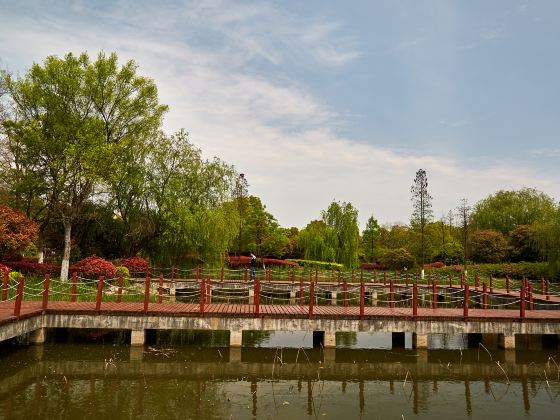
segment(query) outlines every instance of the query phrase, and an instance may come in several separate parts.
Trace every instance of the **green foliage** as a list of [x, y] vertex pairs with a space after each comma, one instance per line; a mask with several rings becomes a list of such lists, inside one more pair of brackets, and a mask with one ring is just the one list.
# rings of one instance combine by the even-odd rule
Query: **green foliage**
[[15, 283], [19, 282], [20, 279], [24, 277], [22, 273], [17, 271], [11, 271], [9, 274], [9, 279], [10, 283]]
[[540, 251], [541, 255], [548, 261], [549, 267], [549, 273], [556, 278], [560, 278], [560, 207], [557, 207], [554, 211], [552, 217], [544, 221], [537, 223], [535, 227], [536, 235], [536, 245]]
[[452, 265], [459, 264], [463, 262], [463, 257], [464, 253], [463, 246], [456, 240], [452, 240], [442, 245], [432, 256], [432, 261], [440, 261], [448, 265]]
[[413, 256], [409, 251], [404, 248], [398, 248], [394, 249], [384, 249], [381, 251], [380, 260], [379, 258], [381, 264], [388, 269], [395, 270], [412, 269], [415, 265], [415, 260]]
[[359, 240], [358, 212], [351, 204], [345, 202], [341, 203], [333, 201], [327, 210], [322, 212], [322, 219], [326, 226], [324, 234], [324, 240], [327, 249], [331, 249], [335, 256], [334, 261], [344, 265], [349, 268], [357, 267], [358, 262]]
[[372, 215], [368, 220], [365, 229], [362, 234], [362, 241], [361, 243], [365, 262], [366, 261], [371, 262], [375, 260], [381, 237], [380, 227], [377, 220]]
[[508, 239], [510, 248], [509, 249], [510, 260], [513, 262], [526, 261], [539, 261], [540, 257], [537, 245], [537, 233], [536, 228], [532, 225], [519, 225], [510, 231]]
[[285, 261], [290, 261], [295, 262], [302, 267], [306, 267], [315, 269], [328, 270], [341, 270], [345, 267], [341, 264], [330, 262], [318, 261], [299, 259], [288, 259]]
[[507, 242], [503, 235], [499, 232], [491, 230], [480, 230], [471, 235], [471, 257], [474, 262], [489, 263], [495, 263], [503, 261], [507, 254], [508, 250]]
[[472, 214], [472, 224], [477, 229], [488, 229], [500, 232], [504, 235], [508, 235], [517, 225], [531, 225], [544, 222], [550, 219], [554, 212], [555, 206], [554, 202], [550, 197], [543, 193], [531, 188], [525, 188], [517, 191], [507, 191], [501, 190], [477, 203]]
[[123, 280], [123, 286], [125, 287], [129, 287], [130, 285], [130, 273], [127, 267], [121, 265], [115, 267], [115, 277], [119, 277], [122, 276]]

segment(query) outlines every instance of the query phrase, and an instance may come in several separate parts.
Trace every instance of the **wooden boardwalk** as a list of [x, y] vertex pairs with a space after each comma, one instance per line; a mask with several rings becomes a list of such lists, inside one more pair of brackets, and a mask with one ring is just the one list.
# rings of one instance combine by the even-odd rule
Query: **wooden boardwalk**
[[[325, 319], [352, 320], [356, 319], [427, 320], [435, 320], [464, 321], [464, 313], [462, 308], [417, 308], [417, 317], [413, 317], [413, 308], [365, 307], [363, 316], [360, 316], [360, 308], [356, 306], [345, 307], [341, 306], [327, 305], [329, 306], [314, 306], [311, 317], [315, 319]], [[255, 305], [246, 304], [211, 303], [204, 306], [204, 317], [245, 318], [277, 318], [308, 319], [310, 315], [308, 306], [292, 305], [259, 305], [259, 315], [255, 314]], [[138, 315], [188, 317], [201, 317], [200, 305], [193, 303], [150, 303], [146, 313], [142, 302], [102, 302], [99, 314], [108, 315]], [[528, 322], [543, 321], [560, 321], [560, 310], [526, 310], [524, 319], [520, 319], [520, 310], [504, 309], [468, 309], [468, 321]], [[96, 302], [69, 302], [56, 301], [49, 302], [45, 314], [57, 314], [96, 315]], [[36, 316], [43, 313], [41, 301], [24, 301], [21, 306], [20, 319]], [[14, 310], [14, 301], [0, 302], [0, 324], [10, 323], [18, 320], [13, 316]]]

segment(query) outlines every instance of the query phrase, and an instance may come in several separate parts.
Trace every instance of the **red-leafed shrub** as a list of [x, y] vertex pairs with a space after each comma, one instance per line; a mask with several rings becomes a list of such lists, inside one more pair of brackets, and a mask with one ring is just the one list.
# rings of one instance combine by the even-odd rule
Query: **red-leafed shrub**
[[436, 268], [442, 268], [446, 266], [445, 263], [437, 261], [436, 262], [428, 263], [430, 264], [425, 264], [424, 267], [425, 269]]
[[6, 206], [0, 206], [0, 257], [12, 256], [18, 253], [31, 244], [37, 238], [38, 232], [38, 227], [37, 223], [28, 218], [18, 211]]
[[[229, 266], [233, 268], [243, 266], [249, 266], [251, 262], [252, 257], [248, 256], [229, 256], [228, 259]], [[257, 261], [258, 264], [272, 265], [285, 266], [295, 266], [299, 265], [295, 262], [271, 258], [258, 258]]]
[[386, 269], [386, 267], [379, 263], [363, 263], [360, 265], [360, 269], [363, 270], [382, 270]]
[[25, 259], [14, 261], [7, 261], [6, 264], [13, 269], [21, 272], [28, 275], [31, 274], [47, 274], [47, 273], [52, 275], [60, 272], [60, 265], [49, 263], [42, 263], [32, 262]]
[[88, 257], [82, 260], [70, 267], [70, 271], [79, 273], [83, 277], [95, 279], [100, 276], [104, 276], [107, 278], [111, 278], [115, 276], [116, 267], [110, 262], [99, 257], [94, 256]]
[[0, 280], [2, 279], [5, 272], [9, 273], [10, 272], [10, 268], [8, 266], [1, 264], [0, 265]]
[[122, 259], [119, 264], [127, 268], [132, 275], [145, 274], [149, 269], [149, 263], [146, 259], [139, 257], [132, 257], [130, 258]]

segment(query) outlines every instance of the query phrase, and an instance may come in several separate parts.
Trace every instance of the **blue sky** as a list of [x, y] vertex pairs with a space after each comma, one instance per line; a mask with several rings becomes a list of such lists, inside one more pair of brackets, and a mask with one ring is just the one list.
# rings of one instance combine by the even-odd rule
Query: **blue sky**
[[133, 59], [139, 64], [139, 72], [156, 80], [161, 102], [171, 106], [165, 120], [165, 130], [170, 133], [184, 127], [208, 157], [216, 155], [246, 174], [250, 184], [249, 192], [259, 196], [282, 225], [304, 227], [335, 199], [353, 203], [359, 210], [362, 227], [372, 213], [381, 223], [408, 222], [411, 213], [410, 188], [417, 168], [426, 169], [436, 218], [456, 207], [462, 197], [473, 203], [498, 190], [533, 187], [559, 199], [560, 65], [560, 2], [554, 1], [258, 1], [50, 1], [0, 1], [0, 66], [21, 74], [48, 55], [88, 51], [93, 58], [100, 51], [117, 52], [121, 60]]

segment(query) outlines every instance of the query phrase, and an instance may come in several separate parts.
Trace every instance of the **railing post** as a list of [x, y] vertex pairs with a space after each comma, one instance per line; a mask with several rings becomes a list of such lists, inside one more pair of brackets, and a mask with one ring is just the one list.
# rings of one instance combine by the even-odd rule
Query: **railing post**
[[100, 312], [101, 303], [102, 297], [102, 291], [103, 289], [104, 277], [99, 275], [97, 292], [96, 301], [96, 313], [99, 314]]
[[149, 273], [146, 273], [145, 286], [144, 301], [143, 310], [146, 314], [148, 310], [149, 299], [150, 293], [150, 277]]
[[489, 278], [490, 284], [490, 292], [492, 295], [493, 291], [493, 277], [491, 273], [490, 274]]
[[308, 316], [310, 320], [311, 319], [313, 315], [314, 297], [314, 282], [312, 281], [310, 281], [310, 286], [309, 284], [310, 290], [310, 295], [309, 308], [309, 312]]
[[362, 281], [360, 284], [360, 317], [363, 317], [365, 312], [365, 289], [364, 284]]
[[437, 309], [437, 283], [435, 279], [434, 279], [432, 283], [432, 309]]
[[346, 279], [344, 279], [343, 284], [343, 303], [344, 307], [347, 307], [348, 305], [348, 284]]
[[243, 275], [243, 279], [246, 283], [247, 281], [247, 276], [248, 278], [247, 274], [248, 270], [247, 268], [242, 269], [244, 270]]
[[175, 273], [176, 267], [173, 265], [171, 268], [171, 272], [170, 277], [171, 283], [174, 283], [175, 277]]
[[469, 301], [469, 285], [466, 281], [465, 283], [464, 288], [464, 300], [463, 313], [463, 317], [465, 321], [468, 319]]
[[122, 273], [120, 273], [118, 279], [117, 300], [117, 303], [121, 303], [122, 301], [122, 295], [123, 285], [124, 281]]
[[205, 300], [205, 289], [206, 289], [205, 285], [205, 281], [206, 280], [202, 279], [200, 281], [200, 306], [199, 311], [201, 316], [205, 315], [204, 314]]
[[77, 274], [78, 273], [74, 272], [72, 274], [72, 279], [71, 296], [71, 300], [72, 302], [76, 302], [77, 296]]
[[16, 298], [14, 308], [14, 316], [19, 319], [20, 314], [21, 310], [21, 306], [24, 292], [24, 288], [25, 278], [20, 276], [17, 287]]
[[486, 282], [483, 282], [483, 290], [482, 303], [483, 309], [487, 309], [487, 297], [488, 299], [487, 292], [487, 287]]
[[509, 296], [510, 292], [510, 283], [509, 274], [506, 274], [506, 292]]
[[42, 307], [43, 311], [47, 309], [48, 304], [48, 300], [50, 283], [50, 274], [46, 273], [45, 275], [44, 282], [44, 286], [42, 300]]
[[158, 303], [161, 304], [163, 299], [163, 275], [161, 272], [159, 278], [158, 297]]
[[409, 282], [409, 274], [407, 271], [405, 278], [405, 287], [408, 288]]
[[211, 303], [211, 281], [210, 276], [208, 276], [206, 286], [206, 303], [209, 304]]
[[303, 277], [304, 276], [300, 275], [300, 306], [303, 306], [304, 304], [304, 290], [303, 281]]
[[386, 283], [386, 273], [384, 270], [383, 277], [383, 284], [385, 287]]
[[257, 276], [255, 279], [254, 288], [254, 302], [255, 306], [254, 308], [254, 312], [256, 316], [259, 316], [260, 310], [260, 281]]
[[[391, 279], [389, 283], [390, 291], [390, 308], [394, 308], [395, 306], [394, 295], [393, 280]], [[363, 281], [361, 283], [363, 286]]]
[[520, 318], [523, 319], [525, 318], [525, 284], [523, 280], [520, 291]]
[[529, 282], [528, 285], [529, 304], [529, 310], [534, 310], [533, 297], [533, 288], [532, 283]]
[[449, 287], [452, 288], [453, 286], [453, 277], [452, 273], [449, 273]]
[[544, 287], [544, 277], [541, 277], [541, 295], [542, 295], [546, 294], [544, 292], [545, 285]]
[[417, 273], [416, 276], [415, 280], [413, 284], [413, 317], [415, 318], [417, 317], [418, 307], [418, 290]]
[[550, 300], [549, 291], [549, 280], [547, 280], [549, 279], [545, 280], [545, 288], [546, 300]]
[[222, 265], [221, 270], [221, 272], [220, 277], [222, 283], [224, 280], [224, 268]]
[[8, 270], [4, 270], [3, 272], [2, 287], [2, 301], [6, 301], [7, 299], [8, 294], [9, 276]]
[[478, 291], [479, 283], [479, 277], [478, 272], [475, 276], [475, 290]]

